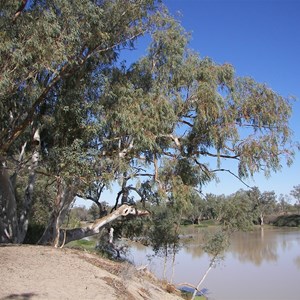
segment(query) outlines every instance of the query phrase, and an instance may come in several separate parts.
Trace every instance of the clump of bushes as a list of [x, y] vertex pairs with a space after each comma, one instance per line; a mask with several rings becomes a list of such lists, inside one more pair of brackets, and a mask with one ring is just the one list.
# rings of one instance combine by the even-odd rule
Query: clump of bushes
[[281, 226], [296, 227], [300, 227], [300, 215], [296, 214], [292, 214], [294, 215], [286, 215], [278, 216], [276, 220], [273, 223], [273, 225], [283, 227]]

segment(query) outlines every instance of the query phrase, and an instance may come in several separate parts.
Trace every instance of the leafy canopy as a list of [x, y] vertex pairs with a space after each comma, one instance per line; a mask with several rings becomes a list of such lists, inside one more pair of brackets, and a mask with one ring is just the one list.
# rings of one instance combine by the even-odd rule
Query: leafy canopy
[[[211, 58], [202, 58], [188, 47], [189, 35], [158, 1], [146, 0], [128, 1], [124, 0], [102, 1], [33, 0], [21, 2], [27, 4], [20, 10], [20, 1], [1, 1], [0, 20], [0, 122], [0, 153], [7, 158], [17, 158], [25, 141], [31, 141], [35, 129], [40, 127], [43, 158], [40, 168], [43, 172], [53, 176], [60, 175], [83, 191], [96, 181], [101, 181], [107, 185], [126, 175], [126, 181], [137, 178], [147, 183], [145, 192], [159, 199], [168, 199], [189, 206], [185, 202], [193, 192], [215, 177], [216, 172], [222, 170], [222, 159], [231, 159], [237, 162], [238, 168], [235, 172], [239, 178], [250, 176], [261, 170], [268, 174], [281, 168], [282, 157], [289, 165], [292, 161], [291, 134], [288, 124], [292, 109], [289, 100], [279, 95], [265, 84], [257, 83], [254, 79], [237, 77], [231, 64], [216, 64]], [[119, 56], [123, 49], [133, 49], [138, 38], [146, 33], [152, 38], [146, 55], [138, 59], [132, 64], [120, 63]], [[218, 164], [209, 165], [207, 158], [214, 158]], [[25, 150], [32, 150], [29, 142]]]

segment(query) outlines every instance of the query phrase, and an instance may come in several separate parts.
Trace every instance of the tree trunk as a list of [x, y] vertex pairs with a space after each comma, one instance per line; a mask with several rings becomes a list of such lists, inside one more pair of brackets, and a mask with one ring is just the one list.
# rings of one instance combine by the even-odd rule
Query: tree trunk
[[47, 226], [43, 234], [38, 243], [39, 244], [49, 244], [53, 245], [57, 247], [59, 243], [60, 229], [69, 210], [71, 203], [73, 202], [76, 195], [75, 186], [66, 186], [63, 181], [59, 176], [57, 179], [57, 193], [56, 198], [54, 204], [54, 208]]
[[[34, 134], [33, 139], [34, 150], [31, 161], [29, 178], [28, 179], [28, 184], [25, 190], [24, 196], [18, 212], [17, 207], [17, 203], [15, 193], [15, 188], [18, 174], [17, 170], [10, 178], [6, 167], [5, 159], [0, 156], [0, 243], [22, 243], [24, 240], [27, 232], [28, 226], [29, 213], [33, 198], [33, 190], [35, 182], [35, 170], [38, 164], [39, 159], [40, 139], [39, 130], [37, 129]], [[19, 158], [19, 162], [21, 164], [25, 150], [26, 142], [22, 147], [21, 153]]]
[[163, 250], [165, 250], [164, 261], [163, 276], [163, 280], [166, 280], [167, 278], [166, 274], [167, 264], [167, 260], [168, 256], [167, 245], [166, 248]]
[[[30, 172], [28, 180], [28, 184], [26, 188], [20, 213], [19, 222], [19, 241], [21, 244], [24, 240], [27, 233], [29, 220], [29, 212], [30, 212], [33, 200], [33, 194], [36, 176], [36, 169], [38, 165], [39, 161], [40, 149], [40, 136], [39, 129], [37, 129], [34, 134], [33, 140], [35, 147], [31, 160]], [[22, 155], [21, 153], [20, 160], [21, 161], [22, 159]], [[23, 153], [25, 149], [22, 149]]]
[[208, 268], [205, 273], [201, 279], [198, 283], [194, 290], [191, 300], [194, 300], [197, 294], [200, 290], [199, 289], [201, 285], [205, 279], [212, 268], [214, 267], [217, 256], [216, 254], [211, 260], [211, 261]]
[[263, 226], [264, 226], [264, 216], [262, 213], [260, 216], [260, 225]]
[[19, 241], [18, 237], [19, 237], [18, 227], [17, 208], [15, 193], [8, 173], [6, 168], [5, 159], [0, 156], [0, 243], [18, 243]]
[[[142, 211], [138, 210], [131, 206], [125, 205], [119, 206], [119, 208], [108, 215], [100, 219], [95, 220], [93, 224], [89, 226], [80, 228], [70, 229], [61, 229], [60, 232], [57, 246], [63, 245], [72, 241], [77, 240], [94, 235], [98, 234], [104, 226], [121, 217], [124, 217], [129, 215], [140, 216], [144, 216], [150, 213], [146, 211]], [[38, 242], [42, 244], [47, 244], [47, 240], [45, 239]]]

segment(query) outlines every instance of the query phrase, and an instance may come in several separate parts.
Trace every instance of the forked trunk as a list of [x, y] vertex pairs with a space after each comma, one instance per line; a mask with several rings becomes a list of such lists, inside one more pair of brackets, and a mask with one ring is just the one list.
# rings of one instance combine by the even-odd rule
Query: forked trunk
[[75, 186], [66, 186], [63, 181], [59, 176], [57, 179], [57, 193], [56, 198], [54, 202], [54, 208], [47, 226], [43, 234], [38, 243], [39, 244], [49, 244], [58, 247], [60, 234], [61, 234], [61, 227], [70, 208], [71, 204], [74, 200], [75, 194], [76, 194], [76, 190]]

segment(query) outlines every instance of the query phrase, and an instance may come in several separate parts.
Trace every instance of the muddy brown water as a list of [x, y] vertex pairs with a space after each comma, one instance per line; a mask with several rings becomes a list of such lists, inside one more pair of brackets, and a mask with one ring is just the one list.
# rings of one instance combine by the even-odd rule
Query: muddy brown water
[[[258, 228], [251, 232], [239, 232], [233, 235], [229, 249], [226, 252], [223, 259], [211, 270], [200, 288], [206, 289], [208, 300], [300, 300], [300, 229], [282, 228], [266, 228], [262, 229]], [[177, 254], [176, 256], [173, 280], [174, 284], [185, 283], [196, 285], [203, 275], [209, 265], [210, 257], [202, 251], [200, 244], [202, 231], [198, 229], [192, 229], [192, 231], [186, 233], [189, 237]], [[164, 259], [159, 257], [152, 257], [153, 253], [150, 249], [134, 242], [130, 248], [129, 258], [137, 265], [145, 265], [159, 277], [163, 278], [163, 273]], [[172, 273], [171, 257], [167, 263], [166, 273], [169, 281]]]

